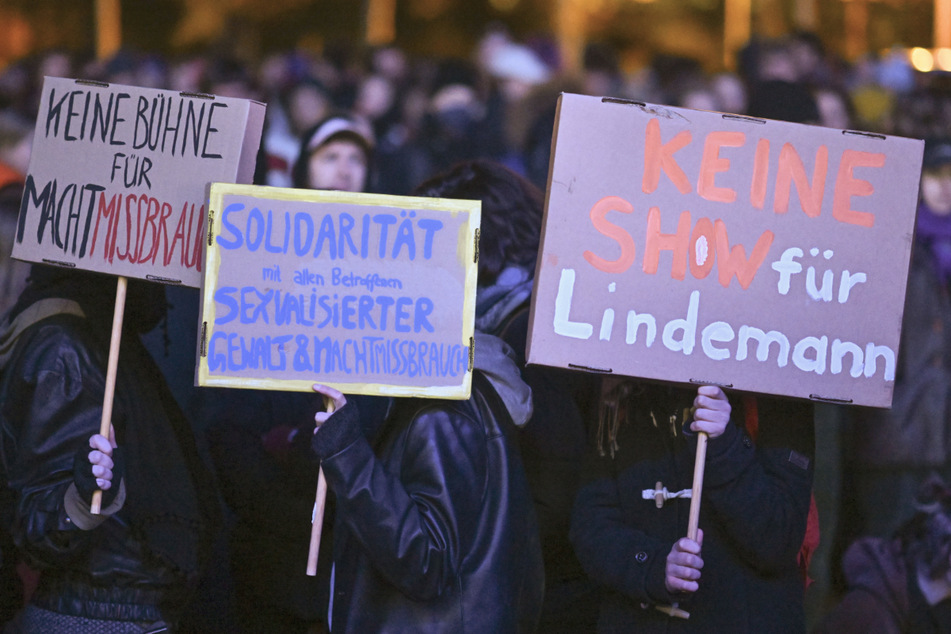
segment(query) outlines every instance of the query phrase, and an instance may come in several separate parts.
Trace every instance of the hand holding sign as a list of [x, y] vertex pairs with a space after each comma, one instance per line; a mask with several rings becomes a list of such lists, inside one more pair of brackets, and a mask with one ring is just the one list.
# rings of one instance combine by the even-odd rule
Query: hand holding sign
[[[732, 408], [723, 390], [716, 385], [700, 386], [692, 408], [693, 420], [690, 425], [690, 429], [698, 433], [698, 441], [695, 460], [691, 502], [688, 520], [687, 538], [678, 540], [667, 559], [666, 585], [669, 592], [695, 592], [699, 586], [700, 570], [703, 565], [700, 548], [702, 544], [702, 532], [699, 528], [699, 514], [708, 437], [716, 438], [724, 432], [729, 421]], [[689, 618], [689, 614], [675, 604], [671, 606], [658, 606], [660, 610], [681, 618]]]

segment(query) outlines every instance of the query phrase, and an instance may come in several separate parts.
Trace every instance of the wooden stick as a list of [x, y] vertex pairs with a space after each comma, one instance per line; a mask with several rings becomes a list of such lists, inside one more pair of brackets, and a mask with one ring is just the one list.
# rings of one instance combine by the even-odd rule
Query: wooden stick
[[[99, 433], [106, 438], [110, 438], [110, 431], [116, 379], [127, 286], [127, 278], [123, 276], [118, 276], [116, 296], [105, 387], [101, 421]], [[102, 490], [96, 490], [93, 494], [90, 506], [90, 512], [95, 515], [99, 514], [101, 510]]]
[[[687, 538], [697, 542], [700, 506], [700, 500], [702, 492], [708, 436], [707, 432], [699, 432], [695, 461], [691, 499], [688, 519]], [[688, 619], [690, 615], [687, 611], [681, 609], [675, 604], [668, 606], [658, 605], [657, 609], [673, 617]]]
[[708, 435], [706, 432], [699, 432], [696, 454], [693, 481], [691, 502], [689, 512], [688, 521], [687, 538], [697, 542], [700, 505], [703, 484]]
[[[316, 576], [317, 572], [317, 566], [325, 507], [327, 488], [325, 476], [321, 466], [319, 470], [315, 504], [312, 516], [312, 526], [306, 574], [309, 576]], [[325, 398], [325, 403], [327, 411], [331, 413], [334, 411], [334, 405], [332, 400]]]

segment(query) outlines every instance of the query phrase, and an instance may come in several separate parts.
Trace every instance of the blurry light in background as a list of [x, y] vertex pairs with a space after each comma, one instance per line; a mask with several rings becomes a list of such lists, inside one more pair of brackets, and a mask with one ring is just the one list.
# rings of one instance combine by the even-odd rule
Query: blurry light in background
[[936, 60], [936, 65], [939, 70], [946, 71], [951, 71], [951, 48], [941, 48], [936, 50], [935, 58]]
[[909, 58], [912, 65], [918, 72], [929, 72], [934, 69], [934, 56], [929, 50], [919, 47], [913, 47], [909, 53]]

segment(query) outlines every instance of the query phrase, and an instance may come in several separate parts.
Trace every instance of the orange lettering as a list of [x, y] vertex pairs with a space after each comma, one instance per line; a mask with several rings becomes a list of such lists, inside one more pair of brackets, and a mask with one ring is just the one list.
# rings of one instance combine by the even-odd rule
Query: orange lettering
[[621, 273], [627, 270], [635, 260], [635, 245], [632, 237], [626, 230], [608, 221], [605, 216], [611, 211], [617, 211], [628, 214], [634, 213], [633, 205], [622, 198], [614, 196], [608, 196], [598, 201], [592, 208], [590, 212], [590, 218], [593, 226], [602, 234], [616, 241], [621, 249], [621, 253], [617, 260], [607, 260], [587, 250], [583, 253], [583, 257], [594, 267], [607, 273]]
[[744, 145], [746, 137], [744, 133], [740, 132], [715, 131], [708, 134], [705, 140], [697, 187], [697, 192], [701, 197], [714, 202], [733, 203], [736, 199], [736, 190], [715, 186], [716, 173], [728, 171], [730, 164], [729, 159], [720, 157], [720, 148], [724, 146], [729, 147], [740, 147]]
[[791, 194], [791, 183], [795, 182], [801, 206], [806, 215], [813, 218], [820, 216], [828, 161], [828, 148], [822, 144], [817, 150], [812, 182], [810, 186], [805, 173], [805, 168], [801, 159], [795, 149], [790, 143], [785, 143], [781, 149], [778, 161], [776, 187], [774, 199], [774, 212], [779, 213], [787, 213]]
[[652, 193], [658, 188], [661, 170], [664, 172], [682, 194], [690, 193], [691, 189], [688, 179], [672, 155], [690, 143], [692, 137], [688, 130], [681, 131], [666, 144], [662, 143], [659, 121], [655, 118], [649, 121], [647, 125], [645, 139], [644, 171], [641, 190], [645, 193]]
[[753, 172], [750, 195], [751, 203], [756, 209], [763, 209], [765, 202], [769, 169], [769, 151], [770, 143], [768, 139], [763, 138], [758, 141], [754, 158]]
[[648, 274], [656, 274], [659, 262], [659, 254], [661, 250], [668, 250], [672, 252], [673, 256], [671, 275], [673, 279], [683, 280], [686, 272], [691, 219], [689, 211], [683, 211], [680, 216], [676, 234], [664, 234], [660, 232], [660, 213], [658, 207], [651, 207], [648, 214], [643, 271]]
[[[689, 261], [691, 274], [698, 279], [705, 279], [711, 271], [715, 260], [715, 252], [716, 244], [713, 223], [709, 218], [701, 217], [694, 227], [690, 241]], [[702, 243], [698, 246], [702, 238]]]
[[768, 230], [761, 235], [753, 249], [749, 260], [746, 259], [745, 250], [742, 245], [735, 245], [731, 250], [725, 223], [719, 219], [715, 221], [716, 249], [718, 265], [718, 279], [722, 286], [729, 287], [732, 277], [735, 275], [742, 288], [746, 289], [751, 283], [768, 252], [774, 237], [773, 233]]
[[845, 150], [842, 155], [836, 180], [833, 202], [833, 217], [842, 222], [871, 228], [874, 224], [874, 213], [851, 210], [851, 196], [867, 196], [874, 193], [874, 187], [868, 181], [854, 177], [854, 167], [869, 167], [882, 168], [885, 163], [885, 155], [881, 153], [871, 153], [854, 150]]

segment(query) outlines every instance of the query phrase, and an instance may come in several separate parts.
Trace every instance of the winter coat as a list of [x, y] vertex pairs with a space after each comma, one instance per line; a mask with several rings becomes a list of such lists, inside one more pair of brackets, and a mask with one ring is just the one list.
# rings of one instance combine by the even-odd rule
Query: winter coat
[[[665, 585], [665, 561], [675, 542], [687, 534], [690, 497], [672, 497], [659, 508], [652, 491], [666, 489], [673, 494], [692, 489], [697, 436], [683, 432], [696, 391], [627, 382], [634, 391], [616, 401], [618, 426], [611, 425], [610, 416], [599, 431], [601, 451], [589, 456], [586, 480], [578, 494], [572, 520], [571, 538], [581, 562], [590, 576], [605, 586], [598, 632], [688, 632], [775, 633], [804, 631], [803, 580], [796, 561], [806, 527], [812, 484], [814, 443], [812, 409], [809, 403], [774, 399], [757, 399], [758, 435], [755, 445], [744, 429], [745, 409], [741, 398], [731, 397], [732, 415], [724, 433], [708, 442], [699, 519], [703, 565], [698, 591], [690, 595], [671, 595]], [[655, 607], [675, 603], [690, 614], [689, 619], [675, 618]]]
[[174, 621], [179, 615], [197, 581], [215, 526], [217, 503], [198, 458], [191, 430], [135, 333], [122, 336], [111, 423], [128, 464], [117, 501], [104, 506], [101, 516], [88, 515], [88, 501], [78, 497], [73, 479], [74, 459], [100, 427], [109, 345], [109, 325], [85, 316], [82, 307], [74, 301], [45, 299], [22, 312], [23, 320], [5, 323], [0, 338], [3, 354], [0, 388], [0, 459], [16, 501], [12, 529], [13, 537], [31, 565], [40, 571], [40, 583], [30, 602], [37, 607], [72, 616], [121, 621]]
[[335, 571], [331, 629], [336, 632], [488, 633], [533, 632], [538, 619], [544, 586], [541, 553], [531, 498], [513, 437], [516, 425], [524, 423], [531, 414], [530, 390], [518, 377], [518, 371], [498, 338], [479, 335], [476, 339], [472, 398], [462, 401], [400, 399], [379, 432], [370, 431], [372, 445], [360, 431], [356, 416], [345, 416], [346, 406], [318, 430], [313, 443], [336, 501], [334, 560]]

